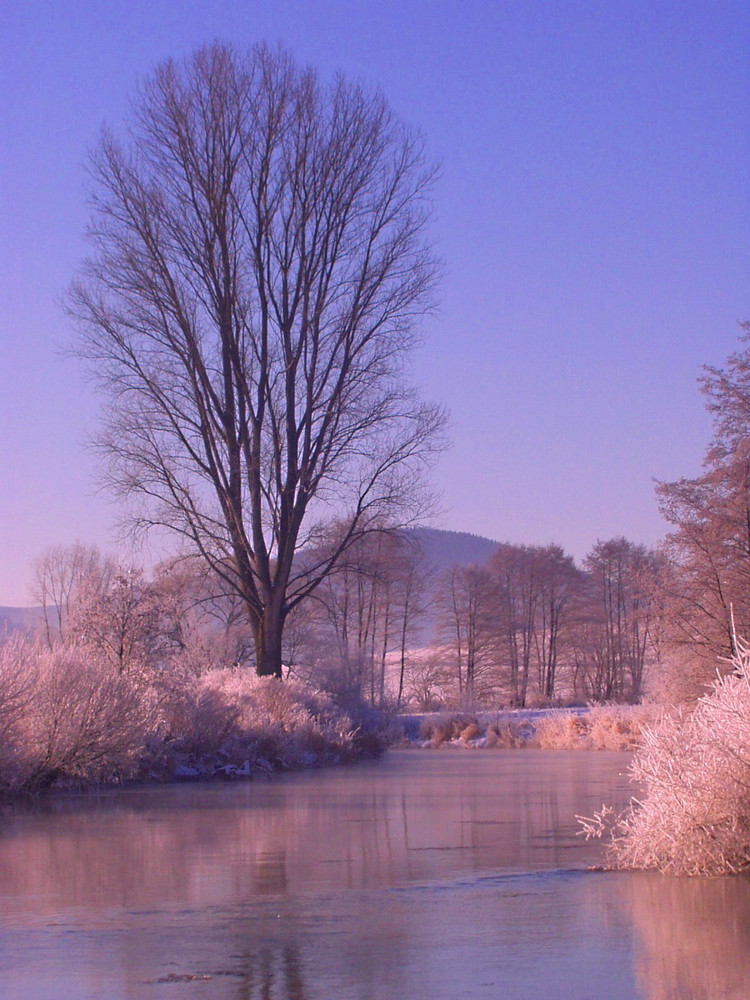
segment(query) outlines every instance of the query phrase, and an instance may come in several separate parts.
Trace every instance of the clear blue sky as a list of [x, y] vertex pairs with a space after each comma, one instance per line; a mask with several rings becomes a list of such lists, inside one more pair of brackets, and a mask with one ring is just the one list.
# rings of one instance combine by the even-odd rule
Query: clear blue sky
[[652, 544], [664, 533], [653, 498], [652, 479], [697, 474], [710, 428], [694, 383], [701, 363], [721, 363], [737, 342], [737, 321], [750, 317], [750, 7], [745, 0], [454, 0], [112, 0], [61, 2], [0, 1], [0, 470], [0, 604], [26, 604], [30, 561], [47, 546], [83, 540], [110, 547], [114, 510], [96, 491], [93, 457], [81, 445], [98, 409], [74, 362], [59, 357], [71, 332], [58, 304], [85, 249], [84, 162], [105, 119], [117, 128], [135, 84], [160, 61], [218, 38], [240, 45], [280, 41], [327, 77], [335, 72], [377, 83], [399, 115], [421, 129], [443, 173], [436, 192], [436, 235], [446, 270], [440, 315], [429, 319], [415, 371], [427, 397], [445, 402], [451, 411], [453, 446], [435, 471], [445, 510], [442, 526], [517, 542], [558, 542], [580, 558], [597, 539], [620, 534]]

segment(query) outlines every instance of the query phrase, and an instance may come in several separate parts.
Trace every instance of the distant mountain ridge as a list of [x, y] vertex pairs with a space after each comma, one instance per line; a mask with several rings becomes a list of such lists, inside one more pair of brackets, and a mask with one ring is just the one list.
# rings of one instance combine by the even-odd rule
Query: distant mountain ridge
[[34, 630], [43, 620], [43, 610], [42, 606], [22, 607], [0, 606], [0, 636], [5, 633], [9, 634]]
[[413, 528], [408, 533], [417, 539], [434, 571], [439, 574], [456, 565], [482, 564], [498, 548], [499, 542], [475, 534], [432, 528]]
[[[500, 543], [482, 536], [469, 533], [432, 528], [421, 527], [408, 530], [407, 534], [416, 539], [421, 546], [434, 574], [439, 575], [455, 565], [467, 565], [484, 562], [497, 548]], [[43, 610], [41, 606], [25, 607], [0, 606], [0, 635], [33, 630], [43, 622]]]

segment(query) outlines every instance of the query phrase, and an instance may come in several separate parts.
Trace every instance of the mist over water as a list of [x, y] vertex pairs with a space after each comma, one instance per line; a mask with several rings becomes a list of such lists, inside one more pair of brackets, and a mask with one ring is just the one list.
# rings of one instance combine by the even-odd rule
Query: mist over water
[[626, 755], [603, 753], [396, 751], [381, 762], [231, 786], [190, 785], [111, 792], [95, 797], [61, 797], [33, 811], [18, 810], [0, 820], [0, 995], [7, 1000], [108, 1000], [175, 997], [232, 1000], [388, 1000], [402, 996], [447, 1000], [464, 997], [637, 1000], [740, 998], [750, 977], [750, 884], [745, 880], [678, 880], [644, 874], [587, 871], [602, 860], [602, 846], [576, 837], [575, 813], [590, 813], [606, 800], [622, 807], [630, 796]]

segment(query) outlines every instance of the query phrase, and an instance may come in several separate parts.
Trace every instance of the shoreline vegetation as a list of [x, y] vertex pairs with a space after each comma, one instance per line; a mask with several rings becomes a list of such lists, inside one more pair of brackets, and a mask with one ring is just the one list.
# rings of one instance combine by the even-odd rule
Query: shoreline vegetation
[[632, 751], [637, 748], [644, 728], [655, 722], [660, 711], [653, 705], [593, 705], [587, 707], [526, 709], [468, 712], [446, 712], [400, 717], [400, 724], [404, 733], [403, 745], [431, 749], [442, 747], [477, 749], [607, 750]]
[[718, 876], [750, 872], [750, 646], [734, 636], [736, 652], [731, 659], [732, 672], [716, 679], [711, 689], [691, 709], [679, 708], [663, 715], [655, 726], [646, 727], [630, 768], [633, 780], [639, 783], [643, 793], [640, 799], [632, 799], [628, 808], [619, 815], [606, 805], [592, 817], [577, 817], [587, 837], [604, 837], [607, 841], [609, 867], [621, 869], [656, 870], [666, 874], [689, 876]]
[[584, 836], [605, 837], [610, 868], [649, 869], [680, 875], [726, 875], [750, 870], [750, 648], [739, 640], [730, 668], [692, 708], [652, 704], [444, 712], [404, 716], [368, 707], [361, 697], [338, 698], [292, 678], [261, 677], [246, 668], [215, 668], [200, 673], [176, 666], [160, 671], [119, 671], [88, 647], [67, 643], [47, 648], [37, 640], [16, 636], [0, 644], [0, 801], [27, 798], [51, 791], [190, 780], [236, 780], [288, 770], [321, 767], [380, 756], [389, 745], [424, 749], [616, 751], [633, 753], [629, 772], [644, 794], [619, 815], [606, 805], [591, 817], [578, 817]]
[[320, 767], [380, 756], [389, 745], [432, 747], [633, 750], [645, 722], [654, 718], [654, 710], [638, 706], [594, 706], [587, 708], [477, 712], [455, 711], [416, 716], [372, 709], [359, 697], [337, 697], [293, 679], [280, 680], [240, 668], [216, 668], [200, 673], [174, 667], [161, 671], [119, 671], [84, 645], [62, 644], [49, 648], [31, 638], [16, 636], [0, 645], [0, 797], [9, 800], [67, 788], [84, 789], [102, 786], [182, 780], [230, 780], [286, 770]]
[[110, 664], [75, 645], [47, 647], [18, 636], [0, 645], [0, 797], [9, 800], [67, 788], [84, 789], [110, 785], [208, 779], [230, 780], [283, 770], [319, 767], [380, 755], [385, 747], [382, 715], [353, 698], [346, 705], [298, 681], [259, 676], [242, 668], [213, 669], [200, 674], [174, 669], [156, 675], [115, 671]]

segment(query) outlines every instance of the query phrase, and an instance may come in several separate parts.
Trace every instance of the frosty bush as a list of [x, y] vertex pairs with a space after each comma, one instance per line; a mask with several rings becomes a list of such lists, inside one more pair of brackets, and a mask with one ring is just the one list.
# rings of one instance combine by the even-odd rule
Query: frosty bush
[[644, 794], [640, 801], [634, 799], [626, 813], [616, 818], [606, 808], [591, 820], [582, 820], [585, 833], [599, 835], [609, 828], [612, 835], [610, 854], [614, 867], [652, 869], [680, 875], [718, 875], [738, 872], [750, 867], [750, 648], [742, 644], [733, 662], [734, 673], [716, 680], [710, 693], [700, 698], [691, 714], [680, 710], [665, 716], [656, 726], [643, 730], [642, 745], [631, 766], [633, 779], [641, 784]]
[[312, 758], [319, 763], [333, 759], [347, 759], [355, 756], [355, 734], [351, 720], [340, 712], [327, 696], [297, 681], [258, 676], [245, 669], [228, 668], [209, 671], [199, 677], [185, 677], [180, 685], [167, 683], [162, 685], [165, 692], [165, 713], [169, 722], [170, 735], [176, 750], [197, 757], [220, 753], [225, 761], [238, 766], [263, 760], [278, 766], [295, 766]]
[[215, 751], [237, 733], [240, 710], [239, 705], [231, 705], [222, 691], [206, 684], [206, 675], [198, 677], [189, 669], [174, 669], [158, 679], [156, 686], [158, 692], [168, 738], [181, 751], [196, 756]]
[[298, 682], [260, 676], [243, 669], [212, 669], [198, 675], [183, 659], [146, 672], [119, 669], [119, 664], [90, 646], [64, 642], [47, 649], [25, 638], [0, 643], [0, 795], [31, 793], [62, 785], [82, 786], [142, 777], [249, 775], [255, 767], [298, 767], [355, 759], [383, 749], [379, 736], [372, 740], [366, 726], [361, 729], [325, 695]]
[[26, 748], [22, 735], [22, 723], [33, 697], [34, 665], [34, 647], [23, 638], [14, 638], [0, 645], [0, 790], [7, 790], [18, 785], [26, 768]]
[[90, 783], [133, 777], [139, 769], [146, 744], [158, 727], [157, 704], [151, 692], [138, 686], [86, 651], [74, 646], [58, 646], [49, 651], [25, 640], [5, 644], [0, 651], [0, 724], [3, 728], [3, 750], [0, 756], [0, 788], [5, 792], [33, 791], [49, 787], [57, 782]]

